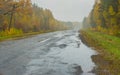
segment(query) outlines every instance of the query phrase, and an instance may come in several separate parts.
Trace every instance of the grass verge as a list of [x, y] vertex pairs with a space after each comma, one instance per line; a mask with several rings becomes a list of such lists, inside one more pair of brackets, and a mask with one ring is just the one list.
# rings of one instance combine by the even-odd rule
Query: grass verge
[[34, 35], [45, 33], [50, 32], [54, 32], [52, 31], [48, 31], [34, 32], [24, 33], [20, 31], [16, 32], [17, 31], [10, 33], [12, 32], [6, 32], [8, 31], [4, 32], [0, 32], [0, 42], [3, 41], [7, 40], [20, 39], [28, 37]]
[[98, 55], [92, 56], [93, 61], [95, 62], [97, 66], [98, 66], [96, 71], [97, 73], [97, 75], [120, 75], [120, 38], [115, 36], [112, 36], [98, 32], [87, 30], [81, 30], [80, 33], [81, 33], [80, 36], [83, 42], [89, 46], [94, 47], [99, 53]]

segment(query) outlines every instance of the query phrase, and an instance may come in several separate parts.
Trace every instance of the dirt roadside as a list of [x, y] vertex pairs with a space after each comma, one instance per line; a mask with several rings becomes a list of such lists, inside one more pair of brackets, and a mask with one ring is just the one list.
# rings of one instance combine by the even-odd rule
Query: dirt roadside
[[91, 38], [93, 37], [88, 36], [87, 33], [86, 33], [82, 31], [81, 31], [79, 36], [84, 44], [85, 44], [90, 47], [94, 48], [99, 54], [98, 55], [94, 55], [91, 57], [93, 61], [97, 66], [94, 68], [92, 72], [96, 73], [96, 75], [120, 75], [120, 70], [118, 69], [120, 69], [119, 65], [120, 67], [120, 62], [117, 60], [113, 61], [115, 60], [111, 60], [106, 57], [109, 57], [111, 55], [104, 51], [106, 50], [97, 44], [99, 43], [95, 40]]

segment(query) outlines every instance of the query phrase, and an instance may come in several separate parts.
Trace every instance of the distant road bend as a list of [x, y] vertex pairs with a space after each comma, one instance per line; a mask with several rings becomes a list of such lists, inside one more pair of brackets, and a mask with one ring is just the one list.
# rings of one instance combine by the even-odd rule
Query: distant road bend
[[68, 30], [66, 31], [60, 31], [48, 33], [37, 35], [27, 38], [16, 40], [12, 40], [8, 41], [0, 42], [0, 73], [3, 75], [96, 75], [90, 71], [96, 66], [95, 65], [92, 61], [91, 58], [91, 56], [96, 54], [96, 52], [82, 43], [78, 36], [79, 35], [78, 31], [74, 30]]

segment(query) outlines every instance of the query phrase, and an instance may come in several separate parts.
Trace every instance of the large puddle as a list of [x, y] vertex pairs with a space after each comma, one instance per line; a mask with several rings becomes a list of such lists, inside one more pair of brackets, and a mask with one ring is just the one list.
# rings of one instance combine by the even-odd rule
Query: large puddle
[[[32, 55], [37, 57], [35, 58], [33, 58], [28, 64], [26, 68], [27, 68], [27, 73], [26, 71], [25, 75], [94, 75], [96, 74], [92, 73], [91, 72], [95, 66], [94, 62], [92, 61], [91, 56], [96, 54], [96, 52], [82, 43], [78, 36], [78, 33], [70, 32], [72, 33], [68, 32], [70, 33], [65, 32], [67, 33], [62, 33], [55, 36], [53, 37], [63, 38], [60, 40], [56, 41], [52, 47], [48, 46], [50, 50], [47, 54], [43, 55], [41, 52], [41, 49], [48, 49], [47, 46], [37, 49], [32, 52], [32, 53], [36, 55]], [[46, 43], [49, 44], [49, 43], [50, 42]], [[44, 51], [43, 52], [44, 54]]]
[[[95, 66], [95, 65], [92, 61], [91, 56], [96, 54], [96, 52], [82, 43], [80, 39], [77, 38], [78, 34], [75, 34], [77, 35], [66, 37], [65, 39], [61, 40], [58, 42], [57, 41], [57, 45], [64, 44], [68, 45], [67, 46], [67, 47], [63, 49], [59, 55], [61, 58], [62, 62], [64, 62], [70, 64], [77, 64], [81, 66], [83, 71], [83, 74], [81, 75], [84, 75], [84, 73], [87, 73], [91, 71]], [[90, 74], [93, 75], [95, 74]]]

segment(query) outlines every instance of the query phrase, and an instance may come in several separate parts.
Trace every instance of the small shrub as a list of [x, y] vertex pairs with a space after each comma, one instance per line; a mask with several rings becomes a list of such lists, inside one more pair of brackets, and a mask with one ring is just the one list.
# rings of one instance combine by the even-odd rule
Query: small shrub
[[22, 30], [13, 28], [9, 29], [11, 30], [6, 29], [8, 30], [2, 31], [0, 32], [0, 36], [1, 38], [5, 38], [9, 37], [18, 36], [23, 34]]

